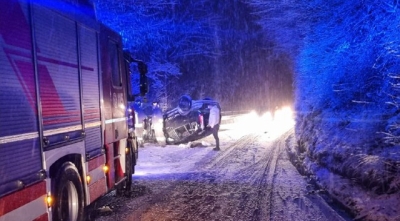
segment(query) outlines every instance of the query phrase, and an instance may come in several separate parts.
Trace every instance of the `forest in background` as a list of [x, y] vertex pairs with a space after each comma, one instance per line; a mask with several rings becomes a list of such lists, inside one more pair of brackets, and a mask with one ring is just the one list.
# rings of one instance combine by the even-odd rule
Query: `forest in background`
[[360, 131], [368, 135], [351, 141], [364, 143], [367, 136], [372, 142], [378, 138], [386, 144], [398, 144], [400, 132], [397, 119], [399, 102], [398, 91], [400, 45], [398, 31], [400, 19], [397, 0], [374, 0], [347, 2], [337, 0], [327, 3], [321, 0], [302, 2], [291, 0], [244, 0], [224, 1], [202, 0], [197, 1], [167, 0], [124, 0], [118, 1], [94, 0], [97, 10], [97, 15], [101, 21], [121, 34], [126, 48], [137, 58], [147, 62], [149, 69], [150, 89], [149, 100], [157, 100], [171, 107], [182, 94], [187, 94], [196, 99], [212, 97], [220, 101], [227, 110], [270, 108], [291, 103], [294, 94], [299, 126], [311, 119], [324, 119], [324, 126], [335, 126], [358, 137]]
[[253, 6], [265, 33], [273, 33], [274, 41], [280, 50], [287, 52], [294, 61], [294, 77], [296, 121], [295, 134], [302, 161], [312, 170], [312, 162], [359, 183], [363, 187], [378, 194], [390, 194], [400, 191], [400, 136], [399, 106], [400, 72], [400, 37], [399, 33], [400, 19], [399, 2], [395, 0], [326, 1], [318, 0], [306, 1], [250, 0]]
[[359, 217], [378, 217], [385, 213], [385, 205], [379, 202], [397, 202], [400, 189], [400, 119], [399, 105], [400, 75], [400, 4], [398, 0], [362, 0], [352, 1], [334, 0], [330, 1], [318, 0], [303, 1], [287, 0], [197, 0], [156, 0], [149, 2], [142, 0], [94, 0], [97, 4], [99, 18], [106, 24], [122, 34], [127, 49], [137, 58], [149, 63], [151, 86], [150, 99], [158, 99], [169, 107], [173, 107], [177, 99], [183, 94], [189, 94], [195, 99], [213, 97], [221, 102], [223, 110], [272, 110], [277, 106], [293, 104], [296, 121], [294, 138], [296, 147], [288, 152], [294, 165], [305, 175], [319, 183], [321, 188], [340, 198], [340, 190], [330, 188], [337, 185], [331, 175], [336, 174], [349, 181], [350, 185], [361, 189], [367, 193], [365, 198], [344, 193], [339, 200]]
[[[174, 107], [180, 96], [187, 93], [194, 99], [201, 99], [207, 97], [211, 97], [219, 101], [224, 110], [272, 110], [278, 106], [289, 105], [293, 102], [292, 97], [292, 82], [293, 64], [289, 56], [284, 51], [275, 51], [275, 43], [256, 21], [257, 16], [248, 3], [240, 0], [227, 1], [202, 0], [198, 1], [166, 0], [142, 1], [138, 0], [122, 0], [118, 1], [100, 0], [94, 0], [96, 6], [98, 18], [104, 23], [120, 33], [123, 37], [125, 47], [135, 58], [145, 61], [149, 66], [150, 93], [146, 96], [149, 101], [159, 101], [164, 109]], [[137, 86], [137, 77], [132, 80]]]
[[400, 154], [399, 92], [400, 84], [400, 36], [398, 32], [400, 23], [399, 4], [396, 0], [325, 1], [321, 0], [304, 1], [284, 0], [238, 0], [228, 1], [200, 0], [196, 1], [166, 0], [145, 1], [135, 0], [110, 1], [106, 0], [95, 0], [99, 19], [122, 34], [127, 49], [137, 58], [148, 62], [151, 89], [148, 99], [158, 100], [168, 108], [174, 106], [177, 99], [183, 94], [188, 94], [194, 98], [212, 97], [220, 101], [224, 110], [272, 110], [277, 106], [294, 103], [296, 114], [296, 124], [295, 133], [299, 148], [307, 158], [339, 174], [359, 181], [363, 186], [378, 192], [391, 192], [400, 190], [399, 166]]

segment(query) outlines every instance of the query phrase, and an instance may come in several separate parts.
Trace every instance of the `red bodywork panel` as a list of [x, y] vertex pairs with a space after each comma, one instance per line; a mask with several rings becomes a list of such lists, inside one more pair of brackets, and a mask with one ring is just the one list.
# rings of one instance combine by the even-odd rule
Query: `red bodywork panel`
[[122, 41], [119, 35], [105, 26], [101, 26], [100, 44], [101, 52], [101, 68], [103, 87], [103, 112], [106, 124], [105, 127], [105, 143], [108, 144], [127, 137], [128, 133], [127, 122], [127, 116], [126, 83], [126, 73], [122, 51]]

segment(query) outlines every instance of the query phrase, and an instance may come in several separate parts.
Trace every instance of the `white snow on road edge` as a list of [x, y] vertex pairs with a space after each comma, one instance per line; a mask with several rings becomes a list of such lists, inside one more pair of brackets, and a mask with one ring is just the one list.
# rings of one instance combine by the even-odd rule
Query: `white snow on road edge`
[[300, 158], [305, 156], [299, 156], [295, 140], [292, 135], [287, 142], [287, 150], [289, 155], [296, 154], [296, 162], [292, 161], [300, 172], [306, 171], [306, 173], [312, 174], [320, 188], [325, 189], [330, 195], [334, 199], [344, 206], [349, 211], [355, 216], [354, 220], [371, 220], [378, 221], [382, 220], [395, 221], [400, 221], [400, 194], [386, 194], [378, 195], [365, 190], [350, 180], [342, 177], [313, 162], [307, 157], [301, 162]]

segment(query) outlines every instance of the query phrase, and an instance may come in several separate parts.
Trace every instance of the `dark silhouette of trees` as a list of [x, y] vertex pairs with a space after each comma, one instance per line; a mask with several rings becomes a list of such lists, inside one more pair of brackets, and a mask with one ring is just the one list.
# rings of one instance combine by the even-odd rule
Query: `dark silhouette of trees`
[[168, 87], [178, 77], [183, 74], [188, 74], [182, 72], [180, 66], [182, 61], [195, 59], [199, 56], [206, 57], [210, 57], [214, 56], [213, 39], [209, 31], [214, 19], [201, 6], [202, 2], [192, 1], [182, 6], [178, 0], [135, 1], [131, 0], [116, 1], [100, 0], [96, 0], [97, 13], [100, 20], [111, 27], [122, 35], [126, 49], [130, 51], [134, 57], [143, 60], [148, 64], [149, 70], [149, 77], [151, 90], [148, 96], [150, 100], [160, 100], [165, 102], [169, 96]]
[[397, 163], [400, 157], [398, 153], [400, 140], [400, 117], [399, 104], [400, 74], [399, 49], [400, 37], [398, 30], [400, 22], [399, 9], [399, 2], [390, 0], [342, 1], [337, 0], [329, 1], [316, 0], [308, 1], [271, 1], [249, 0], [259, 18], [259, 23], [267, 35], [274, 36], [276, 48], [288, 54], [293, 60], [295, 76], [296, 126], [296, 137], [299, 147], [307, 159], [355, 181], [367, 189], [379, 194], [399, 192], [399, 167]]
[[[211, 0], [193, 1], [170, 0], [140, 1], [125, 0], [121, 1], [96, 0], [99, 19], [122, 34], [126, 47], [135, 57], [148, 62], [151, 91], [148, 98], [159, 100], [171, 106], [183, 94], [191, 94], [196, 100], [205, 97], [212, 97], [220, 101], [225, 109], [248, 109], [261, 108], [266, 109], [276, 105], [285, 97], [290, 97], [291, 91], [291, 77], [286, 77], [292, 71], [291, 67], [282, 63], [282, 59], [287, 60], [287, 55], [279, 54], [271, 56], [271, 52], [275, 46], [273, 42], [266, 40], [261, 28], [254, 21], [254, 16], [249, 5], [240, 0], [228, 1], [215, 1]], [[274, 90], [284, 86], [288, 92], [282, 93]]]

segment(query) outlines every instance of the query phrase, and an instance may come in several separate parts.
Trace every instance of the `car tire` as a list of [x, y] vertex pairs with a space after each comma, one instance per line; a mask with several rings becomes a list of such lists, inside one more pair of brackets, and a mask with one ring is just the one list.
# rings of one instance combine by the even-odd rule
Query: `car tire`
[[55, 194], [55, 202], [53, 206], [53, 220], [78, 220], [80, 221], [84, 219], [84, 196], [82, 180], [78, 170], [75, 165], [70, 162], [67, 162], [62, 165], [55, 178], [53, 187]]
[[173, 143], [174, 142], [168, 141], [168, 138], [166, 138], [165, 143], [166, 141], [166, 145], [172, 145]]
[[191, 97], [187, 95], [183, 95], [179, 100], [178, 111], [180, 115], [185, 116], [190, 112], [192, 105], [192, 99]]

